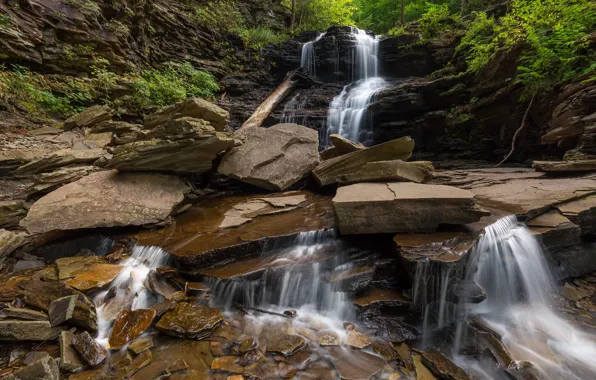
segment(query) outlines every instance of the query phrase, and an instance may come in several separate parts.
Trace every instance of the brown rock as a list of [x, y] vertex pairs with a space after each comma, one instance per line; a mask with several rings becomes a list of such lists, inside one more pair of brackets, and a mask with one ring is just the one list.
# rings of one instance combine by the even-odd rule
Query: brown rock
[[592, 171], [596, 171], [596, 160], [577, 160], [575, 161], [534, 161], [533, 166], [537, 171], [550, 172], [573, 172]]
[[60, 298], [59, 298], [51, 302], [48, 313], [52, 327], [59, 325], [68, 321], [73, 318], [74, 312], [78, 299], [78, 295], [72, 295]]
[[340, 135], [336, 134], [333, 134], [329, 136], [332, 143], [337, 151], [338, 155], [342, 155], [366, 149], [364, 145], [360, 143], [354, 142]]
[[21, 225], [33, 233], [44, 233], [48, 231], [135, 225], [153, 224], [162, 222], [169, 216], [175, 206], [181, 202], [188, 187], [176, 177], [158, 174], [122, 173], [107, 171], [92, 174], [73, 183], [66, 185], [43, 197], [33, 204], [26, 218], [21, 221]]
[[[7, 228], [14, 227], [18, 226], [20, 220], [27, 214], [27, 210], [25, 207], [25, 202], [22, 200], [9, 200], [5, 201], [0, 201], [0, 228]], [[2, 241], [1, 237], [0, 241]]]
[[87, 331], [75, 335], [72, 341], [72, 343], [75, 348], [79, 353], [84, 360], [92, 367], [96, 367], [102, 363], [107, 359], [108, 355], [107, 351], [96, 342]]
[[349, 331], [344, 342], [347, 345], [355, 348], [362, 349], [371, 345], [371, 341], [368, 336], [359, 332], [353, 330]]
[[102, 149], [75, 150], [69, 149], [62, 149], [64, 150], [54, 151], [43, 156], [34, 159], [24, 165], [19, 167], [15, 172], [19, 174], [36, 174], [46, 172], [69, 165], [76, 164], [90, 164], [96, 161], [107, 153]]
[[59, 369], [54, 358], [47, 356], [33, 362], [9, 376], [8, 379], [13, 380], [59, 380], [60, 376]]
[[70, 130], [74, 128], [83, 128], [92, 127], [97, 124], [104, 121], [111, 119], [113, 114], [113, 110], [111, 110], [109, 106], [103, 106], [97, 105], [86, 109], [80, 113], [73, 116], [66, 120], [63, 127], [64, 130]]
[[281, 362], [280, 364], [279, 362], [279, 376], [283, 378], [284, 379], [289, 379], [293, 377], [297, 372], [298, 371], [296, 367], [292, 366], [292, 365]]
[[244, 354], [245, 353], [257, 347], [258, 343], [253, 337], [245, 337], [239, 346], [239, 352]]
[[153, 347], [154, 347], [153, 337], [149, 336], [145, 336], [147, 337], [142, 337], [135, 340], [127, 346], [128, 350], [132, 352], [137, 355]]
[[200, 305], [182, 302], [176, 305], [175, 309], [166, 313], [157, 324], [156, 328], [164, 333], [172, 336], [199, 340], [208, 336], [216, 327], [222, 323], [223, 317], [219, 310]]
[[471, 378], [465, 371], [456, 365], [440, 352], [434, 349], [423, 351], [422, 356], [422, 363], [431, 370], [434, 375], [442, 379], [453, 380], [470, 380]]
[[152, 309], [138, 309], [133, 311], [123, 310], [120, 312], [114, 323], [109, 340], [110, 349], [118, 350], [141, 335], [146, 330], [150, 327], [156, 314], [156, 311]]
[[330, 347], [328, 350], [331, 356], [331, 360], [341, 378], [345, 380], [369, 380], [375, 375], [381, 371], [385, 365], [385, 361], [380, 357], [361, 351], [347, 351], [344, 349], [337, 347]]
[[62, 331], [59, 339], [60, 349], [60, 369], [68, 372], [75, 373], [79, 372], [85, 368], [85, 364], [72, 344], [74, 337], [74, 333], [70, 331]]
[[416, 380], [435, 380], [437, 379], [429, 369], [423, 364], [421, 356], [418, 354], [413, 354], [412, 357], [413, 361], [413, 365], [415, 369], [416, 376]]
[[397, 159], [393, 161], [380, 161], [367, 163], [355, 171], [338, 177], [340, 183], [376, 182], [389, 182], [387, 181], [406, 182], [425, 183], [432, 179], [432, 175], [430, 171], [413, 163], [405, 162]]
[[167, 300], [174, 298], [176, 293], [177, 293], [177, 289], [173, 286], [165, 279], [158, 275], [156, 271], [151, 271], [148, 275], [145, 281], [145, 287], [149, 290], [155, 294], [163, 297]]
[[22, 308], [18, 308], [8, 307], [9, 308], [0, 309], [0, 319], [16, 319], [20, 320], [41, 321], [48, 321], [48, 315], [42, 312]]
[[144, 121], [144, 128], [148, 129], [152, 129], [171, 120], [187, 117], [195, 118], [204, 120], [208, 122], [218, 131], [223, 131], [229, 121], [229, 113], [216, 105], [205, 100], [196, 98], [198, 99], [188, 99], [182, 102], [163, 108], [155, 113], [146, 117]]
[[237, 132], [236, 136], [244, 141], [241, 146], [233, 148], [227, 152], [222, 161], [218, 170], [221, 173], [242, 181], [267, 190], [278, 191], [283, 191], [310, 173], [319, 164], [318, 141], [318, 135], [316, 131], [296, 124], [279, 124], [269, 128], [250, 128]]
[[164, 266], [156, 269], [157, 272], [161, 277], [166, 278], [172, 278], [178, 275], [178, 271], [176, 268], [169, 266]]
[[102, 263], [102, 258], [98, 256], [75, 256], [71, 257], [66, 257], [57, 259], [54, 263], [57, 269], [58, 273], [58, 279], [61, 281], [69, 279], [88, 271], [97, 264]]
[[254, 369], [260, 365], [260, 359], [254, 362], [247, 365], [242, 365], [242, 358], [235, 356], [224, 356], [215, 358], [211, 364], [211, 369], [215, 371], [222, 371], [224, 372], [241, 374]]
[[34, 321], [12, 320], [0, 320], [0, 341], [15, 341], [43, 341], [56, 339], [64, 328], [59, 327], [52, 327], [49, 321]]
[[42, 173], [35, 175], [34, 182], [27, 190], [28, 196], [43, 194], [50, 192], [66, 184], [76, 181], [85, 176], [102, 169], [95, 166], [86, 165], [88, 166], [71, 166], [59, 168], [47, 173]]
[[92, 291], [100, 289], [114, 280], [122, 270], [122, 266], [110, 264], [96, 264], [86, 272], [82, 273], [64, 283], [69, 286], [83, 292]]
[[306, 343], [304, 339], [300, 336], [296, 335], [292, 335], [280, 334], [282, 335], [277, 335], [270, 339], [267, 345], [267, 352], [278, 353], [285, 356], [289, 356], [300, 350], [305, 347]]
[[26, 243], [26, 239], [27, 233], [10, 231], [4, 229], [0, 229], [0, 263], [1, 265], [4, 261], [12, 252]]
[[322, 346], [338, 346], [340, 343], [339, 337], [337, 335], [333, 334], [326, 334], [322, 336], [321, 336], [319, 340], [319, 344]]

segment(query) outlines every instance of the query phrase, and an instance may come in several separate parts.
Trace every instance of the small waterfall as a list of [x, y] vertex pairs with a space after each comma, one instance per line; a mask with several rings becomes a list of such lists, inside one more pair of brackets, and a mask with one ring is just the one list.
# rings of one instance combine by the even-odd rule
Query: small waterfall
[[306, 43], [302, 46], [301, 57], [301, 67], [305, 69], [314, 77], [316, 77], [316, 56], [314, 50], [314, 44], [323, 38], [326, 34], [326, 32], [317, 35], [317, 37], [312, 41]]
[[301, 125], [305, 125], [306, 117], [305, 115], [301, 115], [301, 111], [304, 111], [305, 107], [306, 97], [300, 98], [301, 93], [299, 91], [284, 107], [282, 116], [279, 123], [293, 123]]
[[[513, 355], [516, 360], [524, 360], [533, 363], [545, 379], [578, 379], [594, 378], [596, 371], [596, 338], [579, 330], [555, 312], [552, 305], [551, 295], [557, 290], [541, 247], [525, 226], [519, 224], [513, 215], [502, 219], [487, 228], [471, 256], [468, 266], [468, 277], [475, 281], [486, 291], [487, 299], [478, 305], [470, 306], [464, 303], [460, 304], [461, 320], [469, 321], [475, 318], [479, 320], [502, 337], [501, 341]], [[467, 331], [467, 322], [459, 324], [453, 353], [458, 353], [463, 347]], [[465, 359], [461, 358], [462, 365], [466, 365]]]

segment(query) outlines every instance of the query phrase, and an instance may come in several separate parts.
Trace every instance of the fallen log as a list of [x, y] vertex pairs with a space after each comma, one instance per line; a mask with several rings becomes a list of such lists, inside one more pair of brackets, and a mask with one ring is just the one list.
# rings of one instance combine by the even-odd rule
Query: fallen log
[[290, 94], [301, 80], [306, 78], [304, 74], [299, 69], [289, 72], [284, 80], [271, 94], [254, 112], [250, 117], [240, 128], [241, 129], [253, 128], [260, 127], [265, 120], [278, 105]]

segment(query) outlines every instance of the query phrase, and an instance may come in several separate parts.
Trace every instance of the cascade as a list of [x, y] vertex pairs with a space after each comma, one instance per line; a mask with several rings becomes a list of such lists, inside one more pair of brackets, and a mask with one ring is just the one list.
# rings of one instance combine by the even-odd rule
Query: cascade
[[306, 97], [301, 97], [301, 92], [297, 92], [292, 98], [284, 107], [283, 112], [280, 123], [293, 123], [301, 125], [304, 125], [306, 121], [306, 116], [300, 114], [305, 108]]
[[314, 51], [314, 44], [323, 38], [326, 34], [326, 32], [318, 34], [316, 38], [312, 41], [307, 42], [302, 46], [301, 55], [301, 67], [305, 69], [314, 77], [316, 77], [316, 62], [315, 58], [316, 58]]

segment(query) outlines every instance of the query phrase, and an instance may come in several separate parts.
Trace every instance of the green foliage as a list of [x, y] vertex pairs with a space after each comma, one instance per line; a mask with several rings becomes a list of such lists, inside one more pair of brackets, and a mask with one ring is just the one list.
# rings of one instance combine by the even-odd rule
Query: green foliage
[[431, 4], [426, 12], [420, 17], [419, 21], [423, 37], [428, 38], [434, 38], [445, 32], [452, 30], [460, 23], [461, 19], [459, 15], [451, 13], [447, 4], [435, 5], [437, 4]]
[[113, 33], [117, 36], [122, 38], [126, 38], [130, 33], [129, 27], [122, 23], [122, 22], [115, 19], [111, 19], [107, 24], [107, 28]]
[[152, 106], [166, 106], [183, 100], [190, 97], [208, 97], [213, 95], [220, 89], [214, 76], [205, 71], [195, 69], [191, 64], [186, 62], [179, 65], [169, 64], [165, 66], [162, 70], [153, 69], [143, 70], [138, 77], [134, 78], [132, 83], [133, 93], [130, 106], [137, 109], [141, 109]]
[[235, 34], [244, 29], [245, 29], [245, 21], [235, 2], [230, 0], [209, 0], [206, 4], [196, 7], [193, 16], [194, 20], [201, 26], [207, 28], [216, 33], [220, 33], [224, 32], [230, 34]]
[[289, 39], [289, 35], [282, 33], [278, 33], [267, 27], [260, 26], [253, 28], [245, 29], [238, 31], [238, 36], [243, 40], [245, 48], [249, 47], [253, 49], [258, 50], [268, 45], [273, 44], [279, 44], [284, 42]]
[[406, 25], [399, 25], [390, 29], [386, 34], [387, 36], [391, 37], [395, 37], [403, 35], [407, 33], [405, 26]]
[[[352, 4], [354, 0], [295, 0], [295, 24], [294, 33], [299, 33], [304, 31], [321, 30], [326, 30], [330, 27], [336, 25], [353, 25], [354, 23], [352, 16], [357, 9]], [[291, 9], [292, 0], [284, 0], [283, 4]]]
[[483, 13], [475, 13], [473, 19], [467, 24], [467, 31], [457, 50], [465, 55], [470, 71], [479, 71], [489, 64], [497, 55], [519, 48], [523, 49], [518, 64], [517, 83], [523, 85], [527, 94], [546, 89], [559, 81], [596, 71], [596, 53], [588, 48], [589, 34], [596, 26], [596, 4], [591, 0], [512, 0], [509, 12], [497, 22]]
[[12, 24], [12, 20], [10, 15], [2, 13], [0, 13], [0, 28], [6, 28], [11, 26]]

